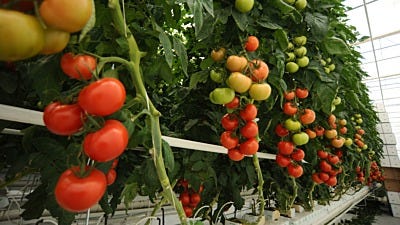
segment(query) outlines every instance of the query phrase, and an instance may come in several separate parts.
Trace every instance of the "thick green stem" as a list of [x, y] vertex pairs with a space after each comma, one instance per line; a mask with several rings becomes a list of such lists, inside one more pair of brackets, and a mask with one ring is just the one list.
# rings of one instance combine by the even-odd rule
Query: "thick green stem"
[[257, 155], [255, 154], [253, 157], [253, 163], [257, 174], [258, 182], [257, 190], [258, 192], [258, 200], [260, 205], [259, 207], [260, 211], [258, 217], [257, 223], [259, 223], [261, 220], [262, 216], [264, 216], [265, 201], [263, 193], [263, 186], [264, 182], [261, 169]]
[[309, 197], [310, 205], [312, 210], [314, 209], [314, 205], [313, 194], [316, 184], [317, 185], [314, 181], [313, 184], [310, 190], [308, 195]]
[[289, 210], [291, 209], [297, 197], [298, 193], [298, 188], [296, 180], [296, 178], [292, 177], [291, 178], [293, 182], [293, 195], [291, 200], [289, 204]]
[[187, 224], [187, 218], [184, 212], [182, 205], [176, 196], [171, 185], [166, 171], [162, 154], [162, 138], [159, 121], [160, 113], [154, 106], [148, 97], [144, 84], [140, 70], [140, 62], [141, 58], [144, 54], [139, 50], [136, 40], [128, 28], [124, 20], [120, 5], [118, 0], [109, 0], [109, 5], [115, 28], [122, 36], [126, 37], [129, 48], [129, 57], [130, 61], [124, 63], [131, 75], [132, 80], [135, 86], [136, 94], [141, 96], [146, 100], [147, 108], [150, 112], [151, 126], [153, 147], [152, 156], [162, 188], [163, 188], [165, 196], [168, 200], [175, 208], [182, 224]]

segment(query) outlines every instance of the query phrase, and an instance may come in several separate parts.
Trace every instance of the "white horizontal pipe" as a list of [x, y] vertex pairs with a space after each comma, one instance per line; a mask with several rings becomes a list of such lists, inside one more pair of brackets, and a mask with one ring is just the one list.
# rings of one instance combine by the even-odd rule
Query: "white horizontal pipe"
[[[44, 126], [43, 118], [43, 112], [26, 109], [18, 107], [11, 106], [0, 104], [0, 119], [4, 120], [17, 122], [31, 124]], [[197, 150], [208, 152], [217, 153], [227, 154], [227, 149], [221, 146], [199, 142], [182, 139], [171, 137], [165, 136], [161, 136], [170, 146], [175, 147], [188, 149]], [[273, 154], [258, 152], [257, 156], [262, 159], [275, 159], [275, 155]], [[10, 129], [6, 129], [2, 131], [2, 133], [17, 134], [21, 134], [21, 131]]]

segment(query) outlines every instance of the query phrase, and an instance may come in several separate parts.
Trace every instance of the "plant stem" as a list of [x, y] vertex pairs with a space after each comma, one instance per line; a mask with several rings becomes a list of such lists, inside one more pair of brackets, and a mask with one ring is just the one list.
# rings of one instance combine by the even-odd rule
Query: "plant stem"
[[144, 54], [139, 50], [137, 43], [133, 35], [127, 27], [123, 17], [120, 5], [118, 0], [109, 0], [109, 5], [113, 19], [114, 25], [116, 29], [122, 36], [126, 37], [129, 48], [129, 62], [123, 62], [129, 71], [136, 90], [136, 94], [141, 96], [146, 100], [147, 108], [150, 112], [151, 125], [153, 150], [151, 154], [157, 171], [158, 176], [166, 198], [175, 208], [178, 214], [181, 224], [187, 225], [187, 219], [183, 209], [182, 205], [176, 196], [171, 185], [166, 171], [162, 154], [162, 139], [159, 121], [160, 113], [154, 106], [148, 97], [142, 78], [142, 75], [140, 69], [140, 62], [141, 58]]
[[311, 206], [311, 210], [315, 209], [314, 208], [314, 206], [313, 193], [316, 185], [317, 185], [314, 181], [313, 184], [309, 192], [308, 197], [309, 195], [309, 199]]
[[293, 182], [293, 192], [294, 192], [292, 197], [293, 197], [290, 202], [289, 207], [289, 211], [290, 209], [293, 205], [298, 194], [298, 187], [296, 182], [296, 178], [292, 177], [291, 178]]
[[261, 169], [257, 155], [253, 155], [253, 163], [257, 174], [258, 182], [257, 190], [258, 192], [258, 200], [260, 204], [259, 209], [260, 207], [260, 211], [259, 213], [257, 222], [260, 222], [262, 217], [263, 216], [264, 216], [265, 201], [263, 193], [263, 186], [264, 182]]

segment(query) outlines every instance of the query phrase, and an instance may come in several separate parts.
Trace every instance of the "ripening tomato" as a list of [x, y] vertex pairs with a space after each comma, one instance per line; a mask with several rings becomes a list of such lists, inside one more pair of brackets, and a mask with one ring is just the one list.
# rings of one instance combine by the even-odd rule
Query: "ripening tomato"
[[229, 159], [231, 159], [233, 161], [241, 161], [245, 156], [244, 154], [239, 151], [239, 150], [235, 148], [236, 149], [229, 149], [228, 151], [228, 155]]
[[240, 101], [238, 97], [236, 95], [233, 100], [230, 102], [226, 104], [225, 105], [226, 108], [231, 109], [235, 109], [239, 107], [240, 103]]
[[256, 122], [252, 121], [247, 121], [245, 125], [242, 128], [241, 126], [240, 132], [243, 137], [248, 138], [252, 138], [257, 136], [258, 132], [258, 126]]
[[297, 97], [301, 99], [307, 98], [309, 94], [309, 92], [307, 88], [296, 88], [295, 92]]
[[95, 161], [102, 162], [106, 162], [114, 159], [121, 155], [126, 148], [128, 143], [128, 132], [124, 125], [119, 121], [110, 119], [106, 121], [103, 127], [99, 130], [95, 132], [87, 134], [84, 139], [83, 143], [83, 147], [85, 154]]
[[53, 29], [54, 28], [48, 28], [44, 30], [45, 38], [45, 42], [44, 46], [40, 52], [42, 54], [48, 55], [50, 54], [54, 54], [62, 51], [67, 45], [70, 39], [70, 33], [65, 31]]
[[183, 206], [183, 211], [184, 209], [185, 214], [187, 217], [191, 217], [193, 214], [193, 208], [189, 206]]
[[46, 106], [45, 110], [44, 108], [43, 119], [44, 123], [49, 131], [55, 134], [64, 136], [68, 136], [73, 134], [80, 130], [83, 126], [84, 116], [83, 110], [81, 108], [78, 104], [63, 104], [59, 102], [53, 102]]
[[307, 125], [313, 123], [315, 121], [316, 117], [315, 112], [311, 109], [304, 109], [304, 111], [302, 115], [300, 116], [300, 120], [303, 125]]
[[226, 68], [231, 72], [241, 72], [247, 67], [248, 63], [247, 59], [245, 57], [236, 55], [232, 55], [228, 57], [226, 63]]
[[261, 82], [267, 79], [269, 74], [269, 68], [267, 64], [263, 61], [259, 59], [254, 59], [249, 63], [249, 67], [252, 80], [255, 82]]
[[294, 150], [294, 146], [293, 142], [287, 141], [282, 141], [278, 142], [277, 146], [280, 154], [287, 155], [291, 155]]
[[256, 138], [250, 138], [245, 141], [241, 143], [240, 142], [239, 150], [242, 154], [247, 155], [253, 155], [257, 153], [259, 146], [259, 144]]
[[245, 47], [246, 51], [251, 52], [256, 51], [258, 49], [259, 45], [259, 41], [257, 37], [255, 36], [249, 36], [246, 41], [245, 43]]
[[291, 162], [291, 159], [288, 157], [284, 155], [280, 154], [276, 154], [276, 162], [278, 165], [279, 166], [283, 168], [288, 166]]
[[290, 92], [285, 92], [284, 94], [284, 98], [288, 101], [290, 101], [294, 99], [295, 97], [296, 96], [294, 91], [288, 91]]
[[319, 172], [318, 176], [319, 176], [320, 179], [324, 182], [328, 180], [329, 178], [329, 174], [324, 172]]
[[99, 80], [90, 84], [81, 90], [78, 97], [78, 103], [87, 113], [99, 116], [106, 116], [118, 111], [123, 105], [125, 101], [126, 95], [125, 87], [118, 79], [112, 78], [103, 78]]
[[317, 125], [319, 126], [314, 127], [314, 131], [316, 132], [316, 136], [321, 137], [319, 136], [323, 136], [325, 131], [324, 127]]
[[338, 163], [339, 163], [340, 160], [338, 156], [336, 155], [329, 154], [328, 156], [328, 160], [330, 164], [335, 165]]
[[296, 178], [300, 177], [303, 173], [303, 168], [302, 166], [297, 164], [292, 163], [290, 164], [289, 164], [287, 168], [288, 168], [288, 174], [293, 177]]
[[105, 192], [107, 184], [106, 176], [103, 172], [95, 168], [91, 167], [86, 167], [85, 172], [88, 173], [86, 176], [80, 177], [76, 175], [80, 172], [80, 168], [77, 166], [69, 169], [63, 172], [59, 178], [56, 184], [54, 193], [56, 200], [60, 207], [68, 211], [73, 212], [82, 212], [87, 210], [97, 203], [101, 199]]
[[50, 27], [66, 31], [72, 33], [79, 31], [86, 25], [90, 18], [92, 14], [93, 10], [93, 0], [44, 0], [41, 4], [39, 8], [39, 12], [41, 17], [46, 24]]
[[327, 152], [323, 150], [319, 150], [318, 149], [317, 154], [320, 159], [326, 159], [328, 156], [329, 155], [328, 152]]
[[313, 139], [317, 137], [315, 136], [317, 136], [315, 131], [312, 130], [307, 128], [305, 131], [309, 137], [309, 139]]
[[321, 180], [318, 173], [313, 173], [312, 175], [312, 179], [316, 184], [320, 184], [324, 182], [324, 181]]
[[236, 148], [239, 143], [239, 138], [234, 136], [232, 131], [226, 131], [222, 133], [220, 137], [220, 142], [222, 146], [228, 149], [231, 149]]
[[257, 115], [257, 111], [258, 111], [255, 105], [253, 104], [247, 104], [244, 109], [241, 110], [240, 113], [239, 112], [241, 118], [246, 121], [250, 121], [255, 119]]
[[36, 17], [16, 11], [12, 10], [0, 9], [0, 61], [16, 61], [26, 59], [34, 56], [38, 54], [42, 49], [45, 43], [45, 39], [44, 31], [41, 25]]
[[83, 80], [88, 80], [92, 78], [92, 74], [95, 72], [97, 64], [96, 60], [93, 56], [87, 55], [82, 54], [76, 55], [70, 52], [64, 54], [61, 58], [60, 65], [63, 72], [70, 77], [74, 79]]
[[296, 114], [298, 110], [297, 106], [294, 103], [290, 102], [285, 102], [283, 108], [283, 112], [287, 115], [292, 116]]
[[330, 176], [328, 180], [325, 181], [325, 183], [329, 186], [335, 186], [337, 184], [337, 180], [336, 176]]
[[106, 176], [107, 184], [107, 185], [111, 185], [115, 182], [117, 175], [116, 170], [112, 168], [107, 172]]
[[226, 50], [225, 48], [220, 48], [216, 50], [214, 49], [212, 50], [211, 55], [212, 60], [216, 62], [220, 62], [221, 61], [225, 58]]
[[221, 120], [222, 127], [226, 130], [231, 131], [236, 129], [239, 125], [239, 119], [236, 114], [230, 114], [228, 113], [223, 116]]

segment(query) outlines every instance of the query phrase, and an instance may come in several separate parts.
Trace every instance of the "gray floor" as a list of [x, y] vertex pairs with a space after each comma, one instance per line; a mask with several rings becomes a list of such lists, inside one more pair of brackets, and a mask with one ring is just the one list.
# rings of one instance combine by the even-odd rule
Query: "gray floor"
[[384, 213], [386, 214], [384, 214], [377, 216], [376, 217], [376, 222], [372, 224], [374, 225], [400, 225], [400, 217], [393, 217], [392, 215], [388, 214]]

